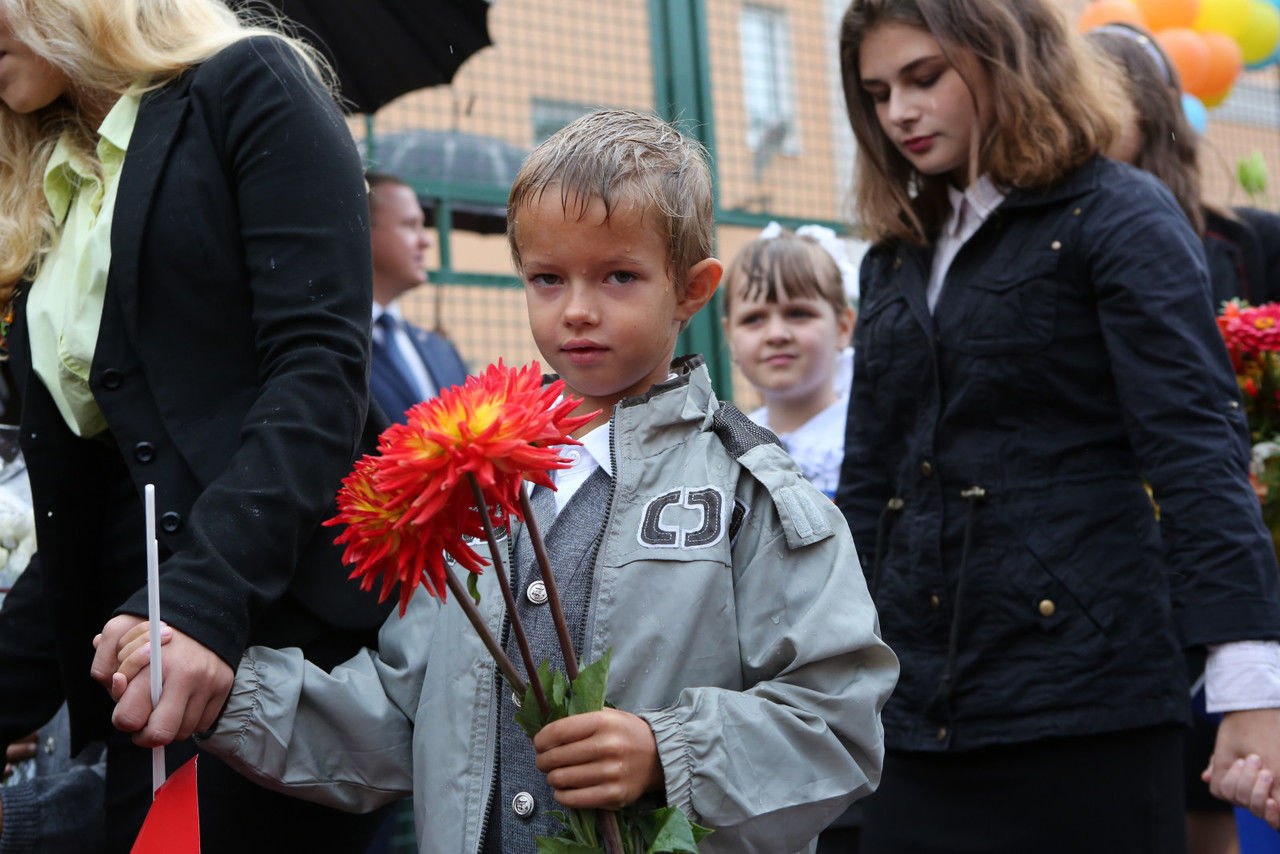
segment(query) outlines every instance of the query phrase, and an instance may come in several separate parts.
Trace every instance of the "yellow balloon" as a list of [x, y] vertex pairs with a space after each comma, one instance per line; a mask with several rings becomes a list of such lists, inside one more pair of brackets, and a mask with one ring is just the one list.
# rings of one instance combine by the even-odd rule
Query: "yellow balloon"
[[1246, 65], [1261, 62], [1271, 56], [1280, 40], [1280, 9], [1270, 3], [1259, 0], [1252, 0], [1250, 14], [1243, 36], [1238, 37]]
[[1252, 0], [1202, 0], [1193, 28], [1198, 32], [1217, 31], [1239, 40], [1244, 34], [1250, 20], [1251, 6]]

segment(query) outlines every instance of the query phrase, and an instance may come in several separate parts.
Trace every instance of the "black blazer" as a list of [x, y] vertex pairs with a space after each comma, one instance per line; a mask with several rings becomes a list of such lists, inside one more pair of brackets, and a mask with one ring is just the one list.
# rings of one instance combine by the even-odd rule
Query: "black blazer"
[[[325, 519], [334, 514], [334, 494], [358, 453], [371, 449], [380, 425], [367, 416], [371, 263], [361, 166], [343, 117], [285, 44], [265, 36], [237, 43], [144, 98], [127, 152], [114, 211], [111, 267], [89, 384], [111, 430], [105, 441], [80, 440], [69, 432], [30, 363], [23, 294], [19, 296], [9, 343], [17, 386], [23, 399], [23, 446], [31, 477], [40, 553], [0, 614], [0, 739], [10, 739], [44, 721], [63, 692], [70, 702], [77, 742], [107, 723], [105, 692], [88, 678], [92, 637], [112, 613], [146, 614], [140, 498], [144, 483], [156, 484], [163, 618], [235, 666], [249, 642], [325, 647], [327, 636], [345, 639], [325, 650], [332, 661], [354, 650], [357, 638], [371, 638], [388, 610], [347, 580]], [[53, 649], [62, 675], [61, 693], [32, 670]], [[45, 606], [49, 635], [34, 629]]]

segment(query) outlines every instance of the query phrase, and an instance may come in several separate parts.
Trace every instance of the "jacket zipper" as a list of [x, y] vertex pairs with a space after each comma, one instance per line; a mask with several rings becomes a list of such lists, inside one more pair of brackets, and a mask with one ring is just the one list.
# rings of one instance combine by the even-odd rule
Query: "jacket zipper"
[[616, 406], [610, 417], [610, 425], [609, 448], [611, 476], [606, 506], [606, 515], [604, 523], [599, 529], [591, 546], [589, 563], [592, 573], [591, 587], [583, 619], [580, 648], [577, 652], [582, 667], [590, 663], [582, 660], [591, 646], [591, 641], [594, 636], [594, 613], [597, 600], [600, 575], [597, 563], [600, 546], [612, 520], [618, 475], [616, 447], [616, 415], [617, 411]]
[[[476, 854], [480, 854], [484, 851], [491, 816], [498, 793], [500, 776], [499, 771], [500, 757], [494, 747], [500, 737], [498, 730], [501, 725], [501, 709], [500, 705], [503, 700], [505, 682], [494, 663], [492, 677], [495, 681], [495, 699], [492, 709], [494, 724], [492, 735], [492, 742], [486, 752], [494, 754], [489, 784], [489, 792], [482, 815], [482, 820]], [[506, 550], [508, 567], [513, 566], [514, 546], [514, 536], [508, 524]], [[505, 650], [509, 628], [509, 617], [504, 609], [504, 615], [499, 634], [499, 640]]]

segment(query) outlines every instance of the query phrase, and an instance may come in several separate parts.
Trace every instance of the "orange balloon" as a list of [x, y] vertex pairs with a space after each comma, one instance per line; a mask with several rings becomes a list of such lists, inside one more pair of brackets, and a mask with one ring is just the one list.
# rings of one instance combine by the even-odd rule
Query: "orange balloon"
[[1154, 32], [1170, 28], [1183, 27], [1191, 27], [1199, 11], [1199, 0], [1133, 0], [1144, 18], [1148, 29]]
[[1141, 13], [1133, 0], [1095, 0], [1083, 10], [1077, 23], [1078, 31], [1083, 33], [1108, 23], [1123, 22], [1145, 29], [1145, 22]]
[[1208, 73], [1210, 58], [1209, 48], [1203, 36], [1189, 28], [1178, 27], [1161, 30], [1155, 33], [1154, 37], [1167, 54], [1177, 70], [1180, 78], [1183, 90], [1199, 96], [1205, 92], [1204, 81]]
[[1217, 93], [1205, 96], [1202, 101], [1206, 108], [1215, 108], [1222, 104], [1226, 99], [1230, 92], [1230, 87]]
[[1219, 94], [1225, 95], [1232, 87], [1243, 66], [1243, 52], [1236, 39], [1219, 32], [1204, 32], [1202, 36], [1209, 50], [1210, 59], [1208, 68], [1202, 84], [1204, 91], [1198, 92], [1188, 89], [1193, 94], [1211, 98]]

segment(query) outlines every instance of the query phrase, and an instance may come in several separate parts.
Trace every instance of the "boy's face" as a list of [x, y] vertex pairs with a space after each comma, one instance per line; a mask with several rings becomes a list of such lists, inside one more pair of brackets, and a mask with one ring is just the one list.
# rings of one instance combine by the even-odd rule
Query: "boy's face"
[[648, 390], [653, 384], [666, 379], [679, 329], [713, 295], [721, 270], [718, 260], [706, 259], [693, 266], [682, 289], [667, 270], [667, 245], [663, 235], [634, 205], [617, 205], [607, 223], [603, 201], [594, 197], [581, 216], [572, 199], [566, 211], [557, 188], [553, 187], [518, 211], [515, 233], [533, 338], [544, 358], [566, 383], [566, 392], [584, 399], [580, 412], [601, 408], [605, 413], [578, 433], [607, 420], [612, 403]]

